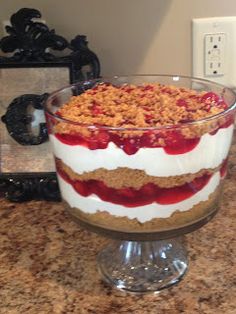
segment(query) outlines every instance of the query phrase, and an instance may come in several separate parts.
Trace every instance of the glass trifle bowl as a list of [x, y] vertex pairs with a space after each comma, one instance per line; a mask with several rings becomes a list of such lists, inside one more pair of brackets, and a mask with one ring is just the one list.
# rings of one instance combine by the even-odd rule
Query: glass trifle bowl
[[73, 218], [82, 226], [100, 234], [113, 238], [113, 241], [98, 254], [98, 267], [101, 274], [106, 281], [118, 288], [126, 291], [140, 293], [157, 292], [178, 282], [184, 275], [188, 266], [187, 255], [180, 236], [201, 227], [211, 219], [217, 211], [227, 167], [227, 159], [234, 129], [235, 95], [231, 89], [209, 81], [189, 77], [165, 75], [135, 75], [83, 81], [63, 88], [51, 94], [45, 103], [45, 110], [49, 135], [55, 158], [56, 170], [62, 198], [66, 208]]

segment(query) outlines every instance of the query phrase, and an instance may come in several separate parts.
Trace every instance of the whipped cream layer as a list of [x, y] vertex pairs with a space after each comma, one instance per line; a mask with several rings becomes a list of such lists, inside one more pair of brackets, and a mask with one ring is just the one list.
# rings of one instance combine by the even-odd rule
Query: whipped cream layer
[[215, 168], [219, 166], [227, 156], [230, 147], [233, 130], [233, 124], [227, 128], [221, 128], [215, 135], [204, 134], [195, 148], [187, 153], [175, 155], [171, 155], [165, 152], [163, 148], [159, 147], [155, 148], [141, 148], [133, 155], [128, 155], [121, 149], [117, 147], [114, 143], [110, 142], [106, 149], [101, 149], [91, 150], [86, 147], [78, 145], [67, 145], [58, 140], [54, 135], [50, 134], [50, 140], [53, 146], [54, 155], [60, 159], [74, 171], [79, 174], [92, 171], [101, 168], [112, 170], [121, 167], [126, 167], [133, 169], [144, 170], [148, 175], [164, 177], [169, 176], [173, 176], [191, 173], [195, 173], [203, 169]]
[[70, 207], [79, 209], [84, 212], [89, 214], [93, 214], [99, 211], [105, 211], [112, 215], [120, 217], [127, 217], [130, 219], [134, 219], [136, 218], [139, 222], [144, 223], [154, 218], [167, 218], [171, 216], [175, 211], [186, 211], [191, 209], [195, 205], [203, 201], [207, 201], [210, 195], [215, 191], [219, 184], [221, 179], [220, 172], [216, 172], [210, 179], [207, 185], [197, 193], [191, 197], [183, 201], [174, 204], [168, 205], [161, 205], [154, 203], [148, 205], [130, 208], [120, 205], [115, 204], [108, 202], [102, 200], [95, 195], [84, 197], [78, 194], [69, 183], [68, 183], [58, 174], [58, 179], [63, 200], [64, 200], [68, 203]]

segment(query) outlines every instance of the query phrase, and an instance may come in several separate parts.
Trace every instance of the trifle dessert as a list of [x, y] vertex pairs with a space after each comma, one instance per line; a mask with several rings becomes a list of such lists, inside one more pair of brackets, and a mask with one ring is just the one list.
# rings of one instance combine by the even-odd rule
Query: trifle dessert
[[83, 84], [83, 88], [75, 89], [70, 97], [56, 99], [56, 94], [51, 96], [51, 103], [55, 108], [46, 110], [49, 134], [55, 156], [57, 175], [62, 197], [70, 213], [80, 221], [98, 228], [133, 233], [163, 231], [181, 228], [201, 221], [216, 211], [223, 180], [226, 174], [227, 158], [231, 142], [234, 126], [232, 103], [226, 101], [225, 90], [220, 93], [205, 90], [196, 83], [186, 88], [176, 84], [164, 84], [157, 79], [155, 81], [133, 84], [133, 83], [97, 81], [90, 85]]

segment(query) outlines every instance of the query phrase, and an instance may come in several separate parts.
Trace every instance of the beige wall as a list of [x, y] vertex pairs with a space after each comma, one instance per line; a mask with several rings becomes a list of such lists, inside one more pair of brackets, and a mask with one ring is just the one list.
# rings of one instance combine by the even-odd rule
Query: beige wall
[[134, 73], [177, 73], [191, 75], [191, 19], [199, 17], [236, 15], [236, 0], [230, 0], [108, 0], [0, 0], [0, 21], [6, 19], [20, 8], [25, 7], [30, 7], [39, 9], [50, 28], [55, 28], [58, 33], [70, 39], [79, 34], [87, 35], [90, 48], [96, 52], [101, 62], [103, 75]]

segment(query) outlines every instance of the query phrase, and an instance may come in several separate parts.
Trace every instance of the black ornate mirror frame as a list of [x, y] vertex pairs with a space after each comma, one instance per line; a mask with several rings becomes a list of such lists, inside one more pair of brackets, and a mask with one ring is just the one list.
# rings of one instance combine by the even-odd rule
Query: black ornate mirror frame
[[[7, 55], [0, 57], [0, 64], [29, 64], [46, 63], [50, 64], [55, 63], [59, 64], [67, 63], [71, 63], [71, 75], [73, 83], [80, 80], [100, 77], [100, 65], [99, 60], [95, 53], [88, 48], [88, 43], [85, 35], [78, 35], [69, 42], [63, 37], [56, 34], [54, 30], [50, 30], [46, 24], [36, 21], [41, 17], [41, 13], [35, 9], [23, 8], [11, 16], [10, 21], [11, 25], [5, 28], [8, 35], [0, 39], [0, 50]], [[61, 199], [55, 172], [50, 172], [43, 173], [13, 174], [0, 174], [0, 196], [6, 196], [9, 200], [17, 202], [35, 199], [39, 200], [41, 199], [57, 201]], [[26, 102], [33, 99], [36, 108], [42, 108], [42, 103], [48, 95], [45, 93], [41, 95], [19, 95], [18, 104], [13, 107], [19, 109]], [[37, 145], [47, 138], [45, 126], [39, 130], [41, 131], [37, 143], [22, 143], [25, 145]], [[4, 123], [15, 115], [14, 111], [10, 110], [10, 115], [6, 114], [3, 118]], [[60, 54], [54, 54], [54, 51], [60, 51]], [[27, 116], [25, 122], [27, 123]]]
[[[37, 21], [37, 19], [41, 18], [41, 13], [35, 9], [23, 8], [11, 16], [10, 20], [11, 26], [6, 26], [5, 28], [8, 35], [4, 37], [0, 40], [0, 50], [5, 53], [12, 55], [8, 56], [0, 56], [0, 62], [13, 63], [44, 62], [72, 62], [73, 64], [74, 73], [73, 74], [75, 81], [82, 80], [89, 78], [97, 78], [100, 74], [100, 65], [99, 60], [95, 53], [88, 48], [88, 43], [85, 35], [77, 35], [69, 42], [63, 37], [55, 33], [55, 30], [50, 30], [46, 24]], [[83, 72], [83, 67], [89, 66], [91, 70], [86, 73]], [[57, 50], [57, 54], [53, 53]]]

